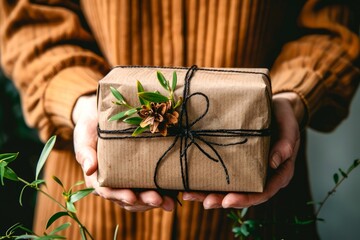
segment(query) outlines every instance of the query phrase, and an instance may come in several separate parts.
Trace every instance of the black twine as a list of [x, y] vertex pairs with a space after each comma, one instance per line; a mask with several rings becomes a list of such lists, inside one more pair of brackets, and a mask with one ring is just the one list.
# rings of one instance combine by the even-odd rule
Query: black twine
[[[221, 138], [236, 137], [270, 136], [270, 129], [250, 130], [252, 129], [224, 129], [208, 130], [204, 129], [198, 130], [193, 130], [192, 127], [203, 118], [208, 112], [210, 103], [208, 98], [203, 92], [197, 92], [190, 94], [190, 82], [198, 68], [194, 64], [187, 72], [185, 76], [183, 94], [183, 102], [180, 109], [179, 119], [177, 127], [170, 128], [167, 137], [175, 137], [172, 143], [157, 161], [153, 179], [155, 184], [158, 189], [162, 189], [157, 182], [158, 171], [162, 162], [166, 156], [173, 148], [180, 138], [179, 158], [181, 169], [181, 173], [184, 190], [189, 191], [188, 157], [187, 150], [194, 144], [209, 160], [220, 163], [225, 173], [227, 184], [230, 184], [230, 179], [227, 168], [222, 158], [214, 146], [227, 146], [244, 144], [249, 140], [245, 138], [240, 141], [228, 143], [220, 143], [209, 141], [203, 137], [217, 137]], [[148, 135], [144, 134], [139, 136], [133, 137], [131, 135], [135, 128], [129, 128], [121, 130], [101, 130], [98, 125], [98, 138], [111, 140], [114, 139], [139, 138], [158, 138], [163, 136], [159, 134], [154, 134]], [[190, 123], [186, 104], [193, 96], [199, 96], [204, 98], [206, 102], [206, 107], [204, 112], [197, 118]], [[206, 145], [215, 156], [205, 150], [196, 140]], [[100, 134], [117, 134], [122, 136], [104, 136]]]

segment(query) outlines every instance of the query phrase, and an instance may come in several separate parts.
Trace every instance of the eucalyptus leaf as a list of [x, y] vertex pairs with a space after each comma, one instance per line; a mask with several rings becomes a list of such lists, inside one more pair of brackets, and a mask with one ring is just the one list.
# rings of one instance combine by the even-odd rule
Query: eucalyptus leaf
[[86, 188], [88, 189], [83, 189], [78, 191], [74, 193], [70, 196], [70, 202], [74, 203], [85, 197], [94, 191], [94, 188]]
[[61, 225], [56, 228], [51, 232], [50, 233], [49, 235], [52, 235], [67, 228], [71, 226], [71, 223], [69, 222], [67, 222]]
[[37, 180], [41, 170], [43, 167], [54, 145], [56, 141], [56, 136], [52, 136], [47, 142], [44, 147], [40, 156], [39, 160], [37, 164], [36, 171], [35, 180]]
[[56, 182], [64, 189], [64, 187], [62, 182], [58, 177], [54, 176], [52, 176], [53, 180]]
[[30, 184], [33, 186], [37, 186], [46, 182], [44, 181], [46, 180], [40, 179], [36, 180], [35, 180]]
[[27, 185], [23, 186], [23, 187], [20, 193], [19, 198], [19, 202], [20, 206], [24, 206], [22, 204], [22, 199], [23, 193], [27, 186], [28, 188], [28, 185]]
[[32, 230], [25, 227], [21, 225], [20, 225], [16, 228], [18, 228], [26, 232], [26, 233], [33, 234], [35, 233], [32, 231]]
[[37, 238], [37, 240], [47, 240], [62, 239], [66, 239], [66, 237], [60, 235], [56, 235], [52, 234], [54, 235], [48, 235], [42, 236]]
[[349, 176], [340, 168], [339, 167], [339, 171], [344, 178], [347, 178]]
[[124, 98], [120, 92], [116, 89], [114, 87], [110, 86], [110, 89], [114, 97], [121, 102], [125, 102]]
[[243, 224], [242, 226], [241, 224], [240, 230], [242, 234], [246, 237], [247, 237], [251, 234], [250, 233], [248, 229], [247, 225]]
[[232, 210], [228, 215], [227, 213], [227, 217], [228, 217], [234, 221], [237, 222], [238, 221], [238, 217]]
[[336, 185], [339, 181], [339, 176], [336, 172], [333, 176], [333, 179]]
[[178, 101], [176, 103], [173, 109], [175, 109], [179, 107], [179, 105], [180, 107], [183, 102], [183, 100], [181, 96]]
[[161, 85], [164, 89], [169, 91], [170, 90], [166, 79], [162, 73], [158, 71], [157, 72], [157, 77]]
[[[145, 91], [140, 81], [137, 81], [137, 87], [138, 93], [143, 92]], [[142, 105], [146, 105], [147, 103], [147, 101], [139, 97], [140, 104]]]
[[52, 224], [54, 222], [58, 219], [64, 216], [69, 216], [68, 212], [67, 212], [61, 211], [63, 212], [58, 212], [52, 215], [48, 221], [46, 225], [46, 229], [48, 229]]
[[166, 97], [160, 94], [151, 92], [140, 92], [142, 93], [138, 93], [139, 97], [147, 101], [151, 102], [160, 103], [167, 102], [169, 99]]
[[138, 125], [142, 122], [143, 119], [140, 117], [129, 117], [131, 118], [127, 118], [122, 121], [129, 124]]
[[18, 236], [14, 239], [16, 240], [21, 239], [41, 239], [37, 236], [35, 235], [31, 235], [25, 234], [23, 235]]
[[143, 128], [139, 126], [139, 127], [136, 128], [132, 134], [132, 136], [136, 137], [138, 135], [144, 132], [144, 131], [149, 129], [149, 127], [147, 127]]
[[123, 111], [112, 116], [107, 120], [110, 121], [114, 121], [119, 120], [127, 116], [126, 113], [129, 111], [127, 110], [125, 111]]
[[5, 173], [5, 167], [4, 166], [0, 166], [0, 178], [2, 186], [4, 186], [4, 181], [3, 180]]
[[71, 202], [67, 201], [66, 203], [66, 207], [68, 211], [75, 213], [77, 212], [77, 211], [74, 204]]
[[172, 87], [172, 91], [174, 92], [176, 88], [177, 82], [177, 75], [176, 71], [173, 72]]
[[8, 179], [14, 181], [19, 181], [18, 178], [17, 174], [10, 168], [9, 167], [5, 167], [5, 171], [3, 176]]
[[248, 208], [244, 208], [241, 210], [241, 214], [240, 215], [242, 219], [246, 214], [248, 210]]
[[19, 153], [3, 153], [5, 154], [0, 154], [0, 161], [3, 161], [9, 163], [15, 160], [17, 157]]
[[138, 112], [139, 111], [135, 108], [133, 108], [129, 110], [125, 113], [126, 116], [130, 116]]

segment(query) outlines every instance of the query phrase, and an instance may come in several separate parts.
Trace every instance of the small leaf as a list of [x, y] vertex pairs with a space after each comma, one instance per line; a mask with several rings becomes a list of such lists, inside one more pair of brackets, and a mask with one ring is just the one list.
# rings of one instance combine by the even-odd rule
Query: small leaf
[[16, 228], [18, 228], [26, 232], [26, 233], [33, 234], [35, 233], [31, 230], [21, 225], [20, 225]]
[[169, 99], [166, 97], [160, 94], [151, 92], [140, 92], [142, 93], [138, 93], [139, 97], [147, 101], [152, 102], [158, 103], [167, 102]]
[[74, 203], [85, 197], [94, 191], [94, 188], [86, 188], [88, 189], [83, 189], [76, 192], [70, 196], [70, 202]]
[[138, 125], [139, 125], [143, 119], [140, 117], [129, 117], [131, 118], [127, 118], [122, 121], [129, 124]]
[[[145, 91], [140, 81], [137, 81], [137, 87], [138, 93], [143, 92]], [[139, 100], [141, 105], [146, 105], [147, 103], [145, 102], [147, 101], [139, 97]]]
[[161, 72], [157, 71], [157, 77], [162, 87], [166, 90], [170, 90], [168, 86], [167, 81], [164, 76]]
[[43, 167], [54, 145], [56, 141], [56, 136], [52, 136], [47, 142], [44, 147], [40, 156], [39, 160], [37, 164], [36, 171], [35, 180], [37, 180], [41, 170]]
[[23, 187], [20, 193], [19, 198], [19, 202], [20, 206], [24, 206], [22, 204], [22, 199], [23, 193], [27, 186], [28, 188], [28, 185], [27, 185], [23, 186]]
[[39, 237], [35, 235], [29, 235], [25, 234], [23, 235], [18, 236], [14, 239], [16, 240], [21, 239], [39, 239]]
[[71, 226], [71, 223], [69, 222], [67, 222], [63, 224], [54, 229], [50, 234], [51, 235], [52, 235], [67, 228]]
[[144, 132], [144, 131], [149, 129], [149, 127], [147, 127], [143, 128], [139, 126], [139, 127], [136, 128], [132, 134], [133, 137], [134, 135], [134, 137]]
[[136, 108], [132, 108], [132, 109], [121, 112], [115, 115], [114, 115], [107, 120], [109, 121], [113, 121], [122, 119], [122, 118], [130, 116], [136, 113], [137, 113], [138, 110]]
[[121, 102], [125, 102], [124, 98], [120, 92], [116, 89], [114, 87], [110, 86], [110, 89], [114, 97]]
[[63, 183], [61, 181], [58, 177], [54, 176], [52, 176], [53, 180], [56, 182], [64, 189]]
[[242, 234], [246, 237], [250, 235], [250, 231], [249, 233], [247, 225], [243, 224], [242, 226], [241, 224], [240, 230]]
[[227, 217], [228, 217], [234, 221], [237, 222], [238, 221], [238, 217], [232, 210], [228, 215], [227, 213]]
[[41, 184], [45, 183], [45, 180], [41, 179], [37, 179], [39, 180], [34, 180], [31, 184], [31, 185], [36, 186], [40, 185]]
[[125, 117], [126, 117], [126, 112], [127, 114], [128, 110], [124, 111], [123, 111], [112, 116], [107, 120], [110, 121], [114, 121], [119, 120]]
[[80, 231], [81, 237], [82, 240], [86, 240], [87, 239], [85, 233], [84, 228], [82, 227], [80, 227]]
[[85, 183], [84, 181], [80, 181], [76, 182], [72, 187], [71, 185], [70, 191], [75, 187], [81, 185]]
[[177, 75], [176, 71], [173, 72], [172, 87], [172, 91], [175, 91], [177, 83]]
[[344, 178], [347, 178], [349, 176], [340, 168], [339, 167], [339, 171]]
[[18, 181], [18, 177], [16, 173], [10, 168], [9, 167], [5, 167], [5, 171], [3, 176], [8, 179], [14, 181]]
[[335, 184], [337, 184], [339, 180], [339, 176], [336, 172], [333, 176], [333, 177]]
[[178, 108], [180, 105], [181, 107], [181, 105], [183, 102], [183, 98], [181, 97], [179, 97], [179, 99], [173, 108], [174, 109]]
[[53, 215], [52, 216], [48, 221], [46, 225], [46, 229], [48, 229], [52, 224], [54, 222], [61, 217], [65, 216], [69, 216], [68, 212], [58, 212]]
[[4, 181], [3, 180], [5, 173], [5, 167], [4, 166], [0, 166], [0, 178], [2, 186], [4, 186]]
[[5, 154], [0, 154], [0, 161], [4, 161], [8, 163], [9, 163], [13, 161], [17, 158], [18, 154], [19, 153], [3, 153]]
[[243, 208], [241, 211], [241, 215], [240, 215], [242, 219], [244, 216], [245, 216], [248, 210], [248, 208]]
[[67, 201], [66, 203], [66, 207], [68, 211], [75, 213], [76, 213], [77, 209], [76, 211], [75, 205], [71, 202]]
[[316, 220], [321, 222], [325, 222], [325, 219], [321, 218], [316, 218]]

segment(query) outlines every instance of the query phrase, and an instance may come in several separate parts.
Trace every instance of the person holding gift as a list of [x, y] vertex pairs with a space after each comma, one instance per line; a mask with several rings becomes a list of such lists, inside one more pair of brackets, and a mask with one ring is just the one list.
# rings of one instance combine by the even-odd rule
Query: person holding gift
[[[314, 0], [290, 2], [286, 1], [186, 1], [182, 0], [168, 1], [58, 1], [20, 0], [15, 2], [2, 0], [0, 10], [1, 65], [6, 74], [13, 79], [20, 92], [25, 116], [28, 124], [38, 129], [41, 139], [45, 141], [52, 135], [56, 134], [60, 140], [47, 163], [45, 173], [49, 191], [61, 198], [61, 191], [50, 178], [54, 174], [64, 181], [64, 185], [70, 185], [84, 176], [87, 186], [95, 188], [96, 195], [84, 199], [78, 207], [79, 215], [96, 239], [111, 239], [116, 225], [119, 224], [119, 239], [229, 239], [233, 237], [231, 230], [231, 220], [227, 218], [228, 208], [250, 207], [250, 215], [259, 219], [289, 219], [296, 215], [311, 215], [313, 208], [305, 204], [310, 198], [304, 149], [305, 139], [303, 127], [308, 125], [322, 131], [331, 131], [347, 116], [349, 105], [360, 79], [359, 63], [360, 41], [356, 33], [359, 26], [359, 16], [355, 16], [356, 3], [349, 1], [328, 1]], [[95, 93], [98, 81], [115, 65], [190, 66], [194, 64], [203, 67], [269, 67], [271, 72], [276, 133], [269, 157], [269, 165], [273, 170], [263, 193], [182, 193], [183, 206], [178, 206], [171, 197], [162, 196], [153, 190], [140, 192], [135, 192], [129, 189], [114, 189], [99, 187], [97, 182], [96, 133], [97, 122]], [[310, 225], [298, 232], [286, 225], [279, 224], [262, 227], [263, 238], [317, 239], [315, 224]], [[34, 227], [35, 232], [43, 232], [47, 219], [56, 211], [57, 206], [40, 195], [38, 199]], [[78, 229], [72, 228], [65, 234], [72, 239], [78, 239]]]

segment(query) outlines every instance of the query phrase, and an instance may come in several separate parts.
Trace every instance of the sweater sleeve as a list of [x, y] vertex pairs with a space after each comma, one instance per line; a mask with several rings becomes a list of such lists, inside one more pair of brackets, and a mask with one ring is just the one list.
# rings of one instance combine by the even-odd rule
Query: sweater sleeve
[[274, 94], [288, 91], [297, 92], [306, 106], [309, 125], [313, 128], [322, 131], [329, 131], [334, 129], [348, 114], [349, 105], [359, 83], [360, 74], [359, 65], [360, 43], [359, 37], [355, 32], [359, 30], [359, 21], [352, 11], [351, 6], [346, 5], [344, 0], [332, 1], [308, 0], [299, 15], [298, 24], [306, 33], [298, 39], [288, 43], [284, 46], [271, 71]]
[[72, 139], [73, 123], [71, 117], [73, 107], [77, 99], [82, 95], [96, 92], [97, 82], [109, 69], [108, 65], [98, 52], [95, 42], [88, 29], [82, 16], [79, 6], [71, 1], [35, 1], [21, 0], [19, 1], [0, 1], [0, 28], [1, 64], [4, 71], [15, 83], [20, 93], [25, 118], [28, 124], [39, 129], [40, 137], [43, 141], [47, 140], [50, 136], [55, 134], [64, 140]]

